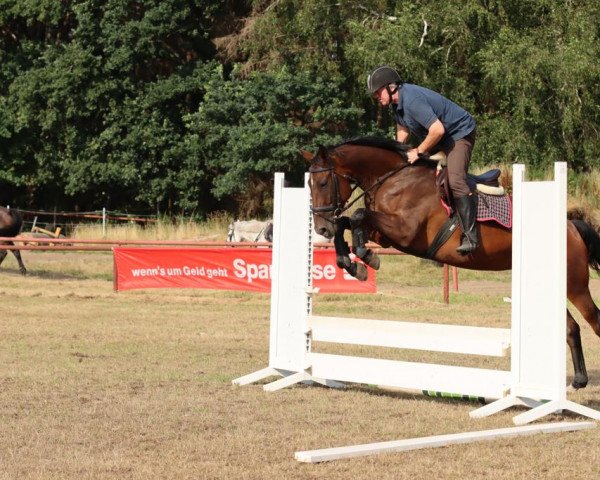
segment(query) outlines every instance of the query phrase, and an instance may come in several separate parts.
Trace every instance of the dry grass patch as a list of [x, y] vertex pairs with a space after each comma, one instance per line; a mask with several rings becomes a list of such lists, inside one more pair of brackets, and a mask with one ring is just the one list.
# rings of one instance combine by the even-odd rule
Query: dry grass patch
[[[232, 387], [231, 379], [267, 366], [269, 295], [195, 290], [154, 290], [113, 293], [111, 254], [23, 252], [31, 274], [23, 279], [11, 257], [0, 270], [0, 457], [0, 478], [39, 479], [351, 479], [456, 478], [596, 478], [600, 473], [599, 430], [539, 436], [365, 458], [320, 465], [299, 464], [293, 458], [294, 451], [509, 426], [516, 409], [482, 420], [471, 420], [467, 413], [478, 405], [467, 402], [435, 399], [355, 385], [345, 390], [298, 386], [269, 395], [258, 386]], [[381, 318], [416, 319], [435, 322], [461, 322], [499, 327], [508, 323], [510, 306], [501, 300], [510, 290], [506, 274], [460, 273], [460, 292], [452, 294], [450, 307], [441, 304], [441, 270], [407, 257], [385, 260], [378, 295], [321, 295], [315, 301], [315, 313]], [[600, 409], [600, 342], [586, 325], [581, 325], [592, 385], [569, 396], [575, 401]], [[599, 280], [593, 280], [597, 302]], [[419, 352], [401, 352], [419, 358]]]
[[200, 222], [188, 217], [160, 218], [156, 223], [138, 224], [134, 222], [114, 224], [110, 224], [104, 229], [100, 223], [81, 224], [76, 225], [69, 238], [77, 239], [99, 239], [104, 238], [116, 241], [149, 240], [197, 240], [201, 239], [207, 241], [226, 241], [228, 226], [232, 219], [226, 212], [215, 212], [204, 221]]

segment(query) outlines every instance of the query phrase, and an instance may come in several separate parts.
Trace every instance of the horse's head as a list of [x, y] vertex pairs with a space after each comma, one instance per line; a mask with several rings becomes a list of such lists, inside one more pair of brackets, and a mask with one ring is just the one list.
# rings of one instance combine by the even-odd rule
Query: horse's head
[[335, 235], [335, 220], [342, 212], [345, 204], [352, 192], [351, 181], [350, 177], [341, 171], [340, 158], [334, 150], [330, 151], [324, 147], [320, 147], [316, 155], [302, 150], [303, 157], [310, 163], [309, 169], [310, 177], [309, 184], [311, 192], [314, 228], [317, 233], [329, 239]]

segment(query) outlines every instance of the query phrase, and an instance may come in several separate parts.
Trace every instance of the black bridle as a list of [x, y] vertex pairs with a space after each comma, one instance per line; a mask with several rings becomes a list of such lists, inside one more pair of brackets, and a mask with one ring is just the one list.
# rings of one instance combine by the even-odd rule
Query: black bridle
[[[355, 184], [350, 193], [349, 199], [356, 189], [360, 186], [357, 180], [350, 176], [339, 173], [335, 171], [335, 166], [313, 167], [309, 167], [309, 173], [331, 172], [333, 179], [335, 203], [327, 205], [316, 207], [311, 206], [311, 212], [316, 215], [331, 223], [336, 223], [337, 219], [355, 203], [373, 189], [380, 186], [389, 178], [408, 166], [410, 164], [404, 164], [398, 168], [387, 173], [379, 178], [370, 186], [366, 189], [350, 203], [346, 205], [347, 200], [343, 200], [340, 193], [338, 177], [344, 178], [350, 182]], [[326, 217], [321, 213], [333, 212], [333, 219]], [[312, 181], [310, 185], [312, 187]]]
[[[341, 174], [335, 171], [335, 166], [309, 168], [309, 173], [331, 172], [333, 180], [332, 183], [334, 187], [334, 203], [318, 207], [313, 207], [311, 204], [311, 212], [319, 216], [324, 219], [333, 223], [329, 218], [326, 217], [321, 213], [334, 212], [334, 218], [339, 218], [344, 211], [348, 209], [348, 206], [344, 207], [346, 202], [341, 197], [338, 177], [341, 177], [347, 180], [351, 183], [356, 183], [349, 196], [359, 187], [358, 182], [356, 180], [349, 176]], [[311, 189], [312, 187], [312, 181], [311, 183]]]

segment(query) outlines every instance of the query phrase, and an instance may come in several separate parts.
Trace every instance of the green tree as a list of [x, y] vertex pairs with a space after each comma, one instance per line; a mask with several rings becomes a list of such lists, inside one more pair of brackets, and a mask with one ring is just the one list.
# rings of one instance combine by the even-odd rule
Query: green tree
[[279, 0], [268, 2], [257, 2], [254, 12], [241, 34], [240, 50], [246, 54], [247, 68], [279, 69], [283, 65], [293, 68], [309, 69], [326, 75], [330, 72], [339, 72], [345, 79], [346, 103], [364, 107], [363, 128], [367, 131], [372, 120], [384, 128], [391, 126], [391, 117], [378, 109], [365, 95], [364, 83], [367, 72], [378, 65], [387, 64], [396, 67], [404, 79], [439, 91], [471, 111], [478, 121], [478, 138], [474, 161], [484, 164], [518, 161], [526, 163], [535, 170], [543, 170], [556, 160], [567, 160], [574, 170], [583, 171], [597, 166], [600, 148], [599, 109], [600, 98], [599, 31], [600, 5], [594, 1], [527, 0], [520, 2], [509, 0], [482, 1], [470, 0], [421, 1], [417, 2], [368, 0], [361, 2], [343, 2]]
[[190, 203], [192, 193], [184, 188], [182, 165], [195, 166], [194, 178], [202, 181], [202, 168], [186, 157], [184, 115], [197, 110], [202, 98], [206, 64], [216, 54], [210, 38], [211, 28], [222, 29], [222, 23], [214, 19], [246, 7], [239, 2], [170, 0], [135, 3], [124, 0], [48, 2], [0, 0], [1, 64], [0, 106], [2, 117], [0, 126], [0, 182], [22, 188], [28, 203], [65, 206], [76, 204], [88, 209], [106, 206], [113, 208], [154, 208], [159, 202], [164, 210], [197, 208], [197, 200]]
[[206, 94], [198, 112], [187, 117], [189, 131], [193, 133], [196, 150], [213, 179], [212, 191], [217, 198], [231, 197], [236, 199], [240, 213], [269, 215], [271, 209], [269, 193], [273, 172], [284, 171], [297, 182], [301, 182], [306, 166], [300, 159], [299, 152], [300, 148], [316, 148], [317, 144], [332, 144], [356, 131], [361, 110], [344, 104], [339, 95], [340, 84], [332, 80], [324, 81], [305, 72], [290, 73], [285, 69], [277, 73], [254, 73], [244, 79], [235, 75], [229, 80], [225, 80], [219, 68], [206, 87]]
[[484, 164], [520, 161], [541, 173], [555, 160], [567, 160], [574, 171], [584, 172], [598, 166], [600, 147], [600, 48], [598, 23], [600, 3], [590, 0], [451, 0], [433, 1], [365, 0], [358, 2], [323, 0], [149, 0], [141, 3], [125, 0], [73, 1], [0, 0], [0, 203], [92, 209], [104, 206], [115, 209], [204, 213], [236, 203], [252, 210], [268, 210], [270, 175], [275, 170], [289, 171], [299, 182], [303, 168], [296, 151], [360, 134], [391, 132], [393, 119], [370, 99], [364, 89], [366, 73], [379, 64], [394, 65], [405, 80], [437, 90], [473, 112], [479, 125], [474, 162]]

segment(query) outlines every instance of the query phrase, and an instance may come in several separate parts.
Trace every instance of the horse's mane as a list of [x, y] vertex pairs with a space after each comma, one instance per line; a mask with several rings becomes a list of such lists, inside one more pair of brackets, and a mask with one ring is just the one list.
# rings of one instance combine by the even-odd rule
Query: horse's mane
[[385, 137], [371, 137], [368, 136], [364, 137], [358, 137], [346, 140], [333, 148], [336, 148], [345, 145], [352, 145], [374, 147], [391, 151], [399, 154], [405, 157], [406, 151], [410, 149], [410, 146]]

